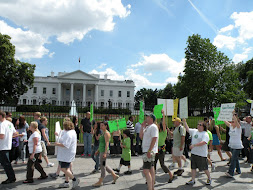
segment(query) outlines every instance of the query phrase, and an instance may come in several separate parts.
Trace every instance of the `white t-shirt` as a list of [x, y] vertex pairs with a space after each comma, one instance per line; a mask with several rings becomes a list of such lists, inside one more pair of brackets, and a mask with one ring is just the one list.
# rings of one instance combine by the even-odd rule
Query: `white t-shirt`
[[144, 129], [143, 130], [143, 137], [142, 148], [144, 153], [148, 152], [153, 137], [157, 137], [156, 142], [152, 150], [152, 152], [157, 153], [158, 153], [158, 138], [159, 134], [158, 127], [154, 124], [152, 124], [148, 126]]
[[37, 147], [36, 148], [35, 153], [38, 154], [36, 153], [40, 153], [42, 152], [41, 141], [41, 135], [36, 131], [29, 137], [28, 142], [29, 153], [32, 154], [33, 152], [33, 147], [34, 145], [33, 138], [37, 137], [38, 139]]
[[206, 143], [205, 145], [193, 147], [191, 151], [192, 154], [203, 157], [207, 157], [208, 153], [208, 147], [207, 145], [209, 141], [209, 136], [207, 132], [205, 131], [199, 132], [198, 129], [189, 129], [189, 131], [192, 141], [192, 145], [194, 145], [202, 141], [205, 141]]
[[233, 149], [242, 149], [243, 147], [241, 139], [241, 135], [242, 131], [240, 126], [240, 128], [235, 127], [234, 129], [230, 124], [229, 137], [230, 135], [229, 141], [229, 145], [227, 145]]
[[64, 131], [61, 136], [59, 140], [59, 143], [61, 143], [66, 147], [62, 147], [58, 146], [57, 159], [62, 162], [66, 162], [70, 163], [70, 162], [74, 161], [76, 153], [77, 143], [77, 136], [75, 130], [70, 130], [68, 131]]
[[11, 150], [12, 146], [12, 139], [13, 135], [16, 131], [12, 123], [7, 120], [6, 120], [0, 123], [0, 134], [4, 134], [4, 139], [0, 139], [0, 150]]

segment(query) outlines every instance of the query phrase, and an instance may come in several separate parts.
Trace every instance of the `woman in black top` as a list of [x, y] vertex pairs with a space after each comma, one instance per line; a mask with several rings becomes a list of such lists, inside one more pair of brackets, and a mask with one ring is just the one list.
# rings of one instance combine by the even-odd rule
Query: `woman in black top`
[[78, 124], [78, 118], [75, 116], [74, 116], [72, 121], [74, 125], [77, 136], [77, 140], [79, 143], [80, 130]]
[[99, 140], [101, 133], [100, 127], [100, 123], [95, 122], [94, 127], [94, 133], [93, 135], [94, 139], [94, 143], [91, 156], [92, 158], [95, 162], [96, 163], [95, 166], [94, 170], [90, 173], [93, 174], [97, 173], [99, 169], [99, 165], [100, 161], [99, 158], [99, 154], [95, 155], [95, 152], [98, 150], [99, 146]]
[[[229, 130], [230, 130], [228, 126], [227, 125], [225, 130], [223, 127], [220, 127], [220, 129], [221, 131], [226, 133], [226, 139], [223, 145], [222, 146], [222, 150], [225, 151], [229, 158], [231, 159], [232, 155], [230, 151], [230, 148], [228, 147], [230, 135], [229, 137]], [[230, 165], [230, 159], [229, 162], [228, 161], [227, 165]]]

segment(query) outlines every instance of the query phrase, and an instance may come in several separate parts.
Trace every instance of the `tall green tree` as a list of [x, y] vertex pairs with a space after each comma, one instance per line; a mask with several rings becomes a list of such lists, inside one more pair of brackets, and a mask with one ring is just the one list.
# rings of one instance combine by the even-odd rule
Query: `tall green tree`
[[1, 85], [0, 92], [0, 103], [17, 103], [19, 96], [23, 94], [28, 91], [28, 89], [32, 87], [33, 86], [35, 65], [19, 61], [20, 60], [15, 60], [14, 55], [15, 57], [15, 47], [10, 41], [11, 37], [7, 35], [4, 35], [0, 33], [0, 87]]
[[237, 69], [239, 73], [239, 78], [244, 90], [247, 94], [248, 98], [253, 99], [253, 58], [244, 63], [238, 63], [237, 68]]
[[161, 92], [161, 95], [158, 96], [158, 98], [169, 99], [174, 99], [176, 97], [175, 94], [175, 90], [174, 86], [170, 83], [169, 82]]
[[208, 38], [203, 38], [199, 35], [193, 35], [188, 37], [187, 44], [185, 51], [185, 60], [186, 58], [184, 73], [178, 77], [179, 81], [175, 86], [177, 98], [181, 98], [188, 95], [189, 99], [189, 104], [191, 108], [204, 108], [209, 109], [222, 103], [229, 102], [239, 102], [243, 98], [245, 94], [241, 91], [241, 87], [238, 78], [238, 73], [234, 70], [232, 70], [236, 67], [232, 64], [230, 59], [223, 53], [217, 50], [216, 46], [213, 45]]
[[153, 90], [154, 89], [149, 89], [143, 88], [138, 91], [137, 92], [135, 96], [135, 106], [136, 108], [139, 107], [139, 102], [143, 100], [144, 100], [145, 105], [145, 109], [152, 110], [153, 108], [157, 103], [157, 98], [161, 93], [162, 91], [157, 89]]

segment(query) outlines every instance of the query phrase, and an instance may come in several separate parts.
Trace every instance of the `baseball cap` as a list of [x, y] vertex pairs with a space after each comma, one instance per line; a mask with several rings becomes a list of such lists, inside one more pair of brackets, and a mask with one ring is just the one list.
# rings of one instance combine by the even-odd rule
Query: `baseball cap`
[[181, 122], [181, 119], [177, 117], [176, 118], [175, 117], [173, 121], [175, 122], [176, 121]]
[[148, 113], [150, 114], [144, 114], [147, 116], [151, 117], [153, 120], [154, 122], [156, 119], [156, 118], [154, 114], [152, 113]]

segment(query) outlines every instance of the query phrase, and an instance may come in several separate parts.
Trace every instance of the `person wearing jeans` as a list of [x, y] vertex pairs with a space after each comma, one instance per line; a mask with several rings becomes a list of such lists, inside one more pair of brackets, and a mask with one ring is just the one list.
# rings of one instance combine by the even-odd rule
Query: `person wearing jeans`
[[239, 121], [238, 117], [237, 119], [237, 115], [233, 110], [233, 117], [231, 123], [227, 121], [225, 121], [225, 124], [230, 128], [229, 131], [229, 135], [230, 137], [228, 146], [230, 147], [232, 155], [230, 163], [229, 171], [225, 173], [226, 175], [227, 176], [232, 178], [234, 175], [234, 171], [236, 168], [236, 172], [237, 174], [241, 174], [241, 172], [239, 162], [239, 155], [242, 148], [243, 150], [243, 147], [241, 139], [241, 134], [242, 132], [241, 127]]
[[91, 125], [90, 118], [90, 112], [87, 112], [85, 118], [81, 120], [80, 128], [82, 133], [83, 133], [84, 149], [84, 154], [83, 152], [82, 156], [91, 156], [91, 151], [92, 137], [93, 129]]
[[91, 156], [95, 163], [95, 167], [93, 171], [92, 170], [91, 174], [97, 173], [99, 170], [100, 165], [99, 162], [100, 162], [99, 159], [99, 155], [95, 155], [95, 154], [99, 147], [99, 139], [101, 135], [100, 124], [101, 123], [95, 123], [94, 128], [94, 143]]
[[1, 111], [0, 112], [0, 162], [8, 178], [7, 180], [2, 182], [2, 184], [7, 184], [15, 182], [16, 180], [15, 174], [9, 159], [9, 151], [11, 150], [12, 142], [12, 138], [15, 133], [16, 135], [16, 131], [12, 123], [6, 120], [6, 116], [5, 112]]

